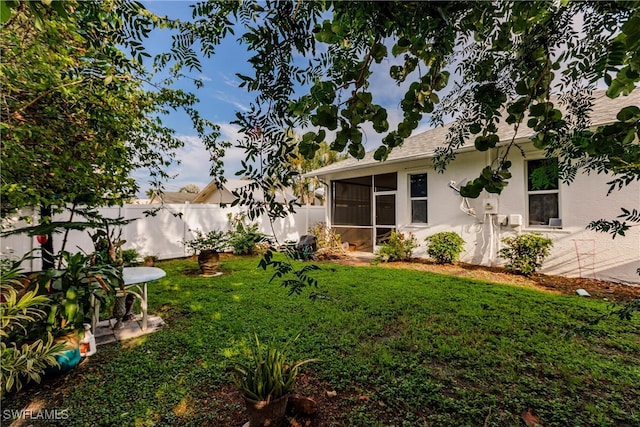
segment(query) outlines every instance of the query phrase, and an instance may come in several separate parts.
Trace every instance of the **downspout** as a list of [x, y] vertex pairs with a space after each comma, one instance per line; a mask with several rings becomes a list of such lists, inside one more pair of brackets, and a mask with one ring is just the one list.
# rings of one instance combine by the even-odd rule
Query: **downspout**
[[[497, 254], [497, 243], [496, 243], [499, 238], [496, 234], [498, 234], [495, 229], [495, 219], [496, 215], [493, 213], [486, 213], [486, 211], [484, 215], [489, 221], [489, 228], [488, 261], [490, 266], [494, 266], [496, 262]], [[485, 160], [486, 166], [491, 166], [493, 162], [492, 155], [492, 150], [488, 149], [485, 155]]]

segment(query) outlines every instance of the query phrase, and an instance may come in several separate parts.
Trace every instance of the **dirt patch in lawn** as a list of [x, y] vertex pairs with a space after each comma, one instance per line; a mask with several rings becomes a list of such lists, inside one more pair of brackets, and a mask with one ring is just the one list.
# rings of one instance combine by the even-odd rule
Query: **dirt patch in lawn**
[[[593, 297], [615, 302], [628, 301], [640, 297], [640, 286], [623, 284], [591, 279], [579, 278], [573, 278], [535, 273], [528, 277], [511, 273], [500, 267], [489, 267], [463, 263], [458, 263], [451, 265], [440, 265], [424, 259], [414, 259], [408, 262], [381, 263], [377, 266], [388, 268], [396, 268], [417, 270], [466, 278], [533, 288], [556, 293], [575, 295], [578, 289], [584, 289]], [[349, 257], [344, 259], [333, 261], [344, 265], [363, 266], [371, 266], [371, 260], [361, 257]]]

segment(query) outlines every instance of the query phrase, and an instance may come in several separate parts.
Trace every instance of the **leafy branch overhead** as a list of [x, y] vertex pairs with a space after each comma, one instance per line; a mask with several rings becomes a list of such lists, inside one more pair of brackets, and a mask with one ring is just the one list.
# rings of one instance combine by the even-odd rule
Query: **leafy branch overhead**
[[[300, 153], [311, 159], [325, 139], [333, 150], [361, 158], [365, 155], [366, 129], [382, 134], [382, 143], [373, 156], [382, 161], [426, 120], [438, 126], [455, 117], [445, 144], [436, 151], [435, 166], [442, 171], [461, 146], [472, 144], [477, 151], [499, 148], [497, 160], [461, 190], [468, 197], [477, 197], [483, 190], [500, 194], [511, 177], [509, 157], [523, 137], [529, 135], [535, 146], [557, 160], [561, 179], [571, 181], [580, 169], [612, 174], [612, 189], [627, 185], [640, 177], [640, 149], [636, 140], [640, 132], [640, 109], [632, 105], [621, 110], [612, 124], [594, 130], [588, 117], [593, 103], [592, 92], [599, 85], [606, 85], [609, 98], [630, 94], [640, 79], [639, 41], [640, 9], [637, 3], [566, 1], [522, 2], [262, 2], [250, 1], [201, 10], [202, 6], [194, 7], [195, 20], [189, 33], [205, 44], [216, 44], [221, 33], [206, 34], [206, 25], [226, 13], [235, 31], [243, 31], [239, 39], [253, 54], [250, 61], [255, 74], [239, 76], [243, 86], [257, 95], [250, 111], [238, 114], [238, 122], [247, 136], [241, 144], [249, 160], [240, 173], [258, 180], [275, 177], [286, 186], [292, 173], [278, 162], [287, 155], [293, 140], [286, 134], [293, 128], [307, 128], [298, 146]], [[381, 78], [398, 84], [398, 92], [378, 94], [372, 88]], [[394, 125], [386, 105], [398, 105], [401, 119]], [[499, 137], [499, 127], [510, 126], [513, 137], [504, 143]]]
[[317, 265], [311, 264], [306, 265], [296, 270], [292, 262], [288, 259], [283, 261], [279, 260], [274, 260], [274, 252], [271, 247], [263, 256], [259, 264], [259, 268], [266, 270], [270, 265], [274, 271], [270, 282], [276, 279], [283, 279], [281, 283], [283, 287], [288, 288], [288, 295], [300, 295], [305, 287], [318, 288], [318, 281], [307, 273], [320, 269]]
[[615, 219], [610, 221], [602, 219], [591, 222], [587, 228], [601, 232], [610, 233], [615, 240], [615, 236], [625, 236], [625, 233], [633, 226], [640, 226], [640, 212], [638, 209], [628, 210], [624, 208], [621, 208], [622, 213], [616, 218], [621, 218], [624, 220]]

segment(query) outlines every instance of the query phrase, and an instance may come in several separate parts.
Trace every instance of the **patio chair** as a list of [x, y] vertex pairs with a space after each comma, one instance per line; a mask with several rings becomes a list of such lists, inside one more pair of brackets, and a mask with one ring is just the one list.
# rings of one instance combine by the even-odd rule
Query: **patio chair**
[[294, 249], [289, 251], [290, 255], [295, 259], [306, 260], [312, 259], [317, 249], [317, 238], [313, 235], [303, 235], [295, 245]]

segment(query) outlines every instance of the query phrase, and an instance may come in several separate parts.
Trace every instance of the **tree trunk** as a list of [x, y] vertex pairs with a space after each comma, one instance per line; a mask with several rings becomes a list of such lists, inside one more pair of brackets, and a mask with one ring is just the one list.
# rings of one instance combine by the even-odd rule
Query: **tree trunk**
[[[41, 246], [42, 265], [42, 269], [45, 270], [53, 269], [54, 267], [53, 242], [51, 233], [49, 233], [45, 242]], [[51, 222], [52, 210], [50, 205], [42, 205], [40, 208], [40, 223], [47, 223]]]

